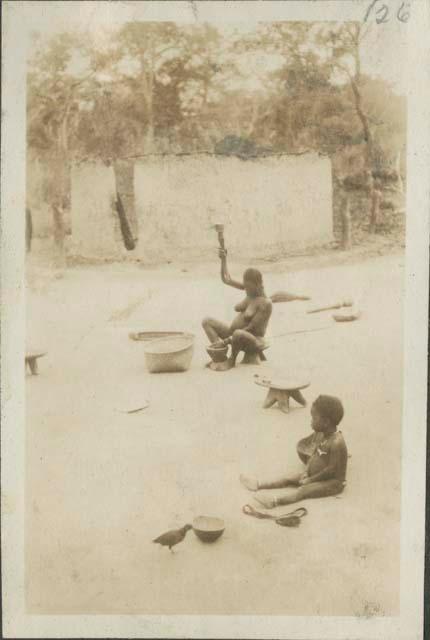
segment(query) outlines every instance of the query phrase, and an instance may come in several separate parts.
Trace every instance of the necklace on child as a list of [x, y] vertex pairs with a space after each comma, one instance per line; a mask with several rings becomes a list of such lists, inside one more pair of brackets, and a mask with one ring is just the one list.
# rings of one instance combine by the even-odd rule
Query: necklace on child
[[329, 440], [336, 432], [335, 431], [329, 434], [320, 442], [320, 446], [323, 445], [325, 445]]

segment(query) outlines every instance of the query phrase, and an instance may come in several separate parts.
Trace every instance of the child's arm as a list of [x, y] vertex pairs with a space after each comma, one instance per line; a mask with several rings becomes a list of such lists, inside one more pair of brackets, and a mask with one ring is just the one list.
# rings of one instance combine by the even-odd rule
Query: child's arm
[[330, 462], [325, 468], [318, 473], [303, 479], [302, 484], [308, 484], [321, 481], [335, 479], [343, 482], [345, 479], [345, 474], [347, 459], [347, 449], [343, 439], [333, 443], [330, 449]]

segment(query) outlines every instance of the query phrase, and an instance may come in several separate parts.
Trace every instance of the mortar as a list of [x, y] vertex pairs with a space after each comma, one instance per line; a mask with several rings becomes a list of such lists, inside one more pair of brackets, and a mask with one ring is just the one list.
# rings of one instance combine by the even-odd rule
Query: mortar
[[208, 354], [211, 358], [213, 362], [218, 363], [223, 362], [227, 359], [228, 345], [219, 347], [210, 346], [206, 349]]

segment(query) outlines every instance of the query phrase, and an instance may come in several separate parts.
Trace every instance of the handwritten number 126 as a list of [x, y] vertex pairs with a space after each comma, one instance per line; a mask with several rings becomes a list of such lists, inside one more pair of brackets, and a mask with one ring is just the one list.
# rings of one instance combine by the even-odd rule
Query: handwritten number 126
[[[389, 21], [389, 8], [387, 4], [383, 4], [380, 0], [373, 0], [369, 6], [366, 13], [364, 18], [364, 22], [366, 22], [373, 11], [375, 12], [375, 20], [377, 24], [385, 23]], [[398, 20], [405, 23], [409, 20], [410, 16], [409, 7], [409, 3], [402, 2], [398, 10], [396, 15]]]

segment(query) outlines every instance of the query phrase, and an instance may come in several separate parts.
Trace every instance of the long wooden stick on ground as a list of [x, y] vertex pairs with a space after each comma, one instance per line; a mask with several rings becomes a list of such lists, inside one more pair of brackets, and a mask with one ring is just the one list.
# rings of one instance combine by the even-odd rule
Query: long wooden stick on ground
[[273, 335], [272, 338], [276, 338], [283, 337], [290, 335], [305, 333], [319, 331], [331, 328], [336, 325], [332, 324], [334, 325], [330, 325], [308, 329], [297, 330], [295, 331], [291, 331], [280, 334]]

